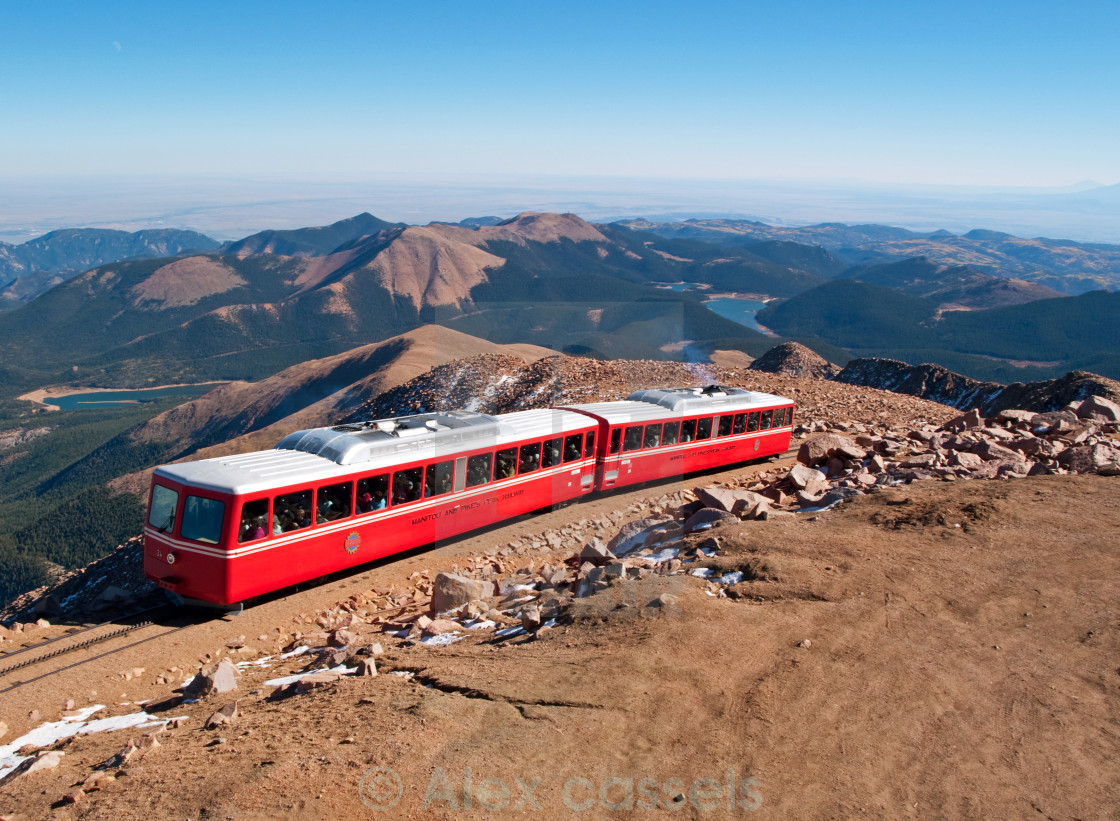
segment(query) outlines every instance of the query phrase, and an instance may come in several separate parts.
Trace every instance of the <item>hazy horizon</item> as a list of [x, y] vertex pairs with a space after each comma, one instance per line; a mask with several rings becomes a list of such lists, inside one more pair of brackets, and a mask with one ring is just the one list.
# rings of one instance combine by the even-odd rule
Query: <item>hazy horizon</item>
[[1029, 237], [1042, 236], [1086, 242], [1120, 243], [1120, 221], [1115, 220], [1120, 188], [1085, 183], [1047, 189], [950, 186], [891, 186], [854, 183], [765, 180], [675, 180], [585, 176], [525, 178], [506, 177], [385, 175], [370, 181], [211, 179], [200, 178], [72, 177], [0, 180], [7, 196], [0, 203], [0, 242], [21, 243], [60, 228], [95, 227], [133, 231], [154, 228], [193, 229], [219, 240], [237, 239], [262, 230], [324, 225], [366, 211], [384, 219], [415, 224], [489, 216], [509, 217], [524, 211], [569, 211], [593, 222], [642, 217], [654, 219], [721, 218], [749, 219], [779, 225], [803, 225], [823, 222], [878, 223], [920, 231], [947, 230], [957, 234], [981, 227]]

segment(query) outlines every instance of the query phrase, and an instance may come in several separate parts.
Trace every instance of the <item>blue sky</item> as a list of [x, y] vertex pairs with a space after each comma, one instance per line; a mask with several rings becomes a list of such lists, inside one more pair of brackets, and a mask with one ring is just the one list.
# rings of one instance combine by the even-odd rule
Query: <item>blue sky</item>
[[638, 3], [601, 1], [554, 3], [4, 3], [0, 8], [0, 93], [4, 112], [0, 138], [0, 176], [109, 175], [354, 179], [392, 173], [421, 176], [462, 174], [623, 176], [647, 178], [776, 179], [1013, 186], [1062, 186], [1089, 179], [1105, 184], [1119, 183], [1120, 3], [841, 3]]

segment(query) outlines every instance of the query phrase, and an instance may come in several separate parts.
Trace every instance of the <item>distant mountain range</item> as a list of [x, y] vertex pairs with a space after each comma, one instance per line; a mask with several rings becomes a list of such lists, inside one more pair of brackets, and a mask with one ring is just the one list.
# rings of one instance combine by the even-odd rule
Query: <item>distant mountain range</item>
[[[327, 226], [263, 232], [223, 245], [191, 232], [113, 232], [97, 247], [97, 232], [57, 232], [16, 248], [35, 247], [42, 264], [62, 265], [117, 253], [143, 257], [97, 264], [0, 317], [1, 375], [9, 389], [73, 382], [106, 386], [209, 380], [258, 380], [306, 360], [327, 357], [434, 322], [498, 344], [527, 343], [568, 353], [603, 358], [706, 360], [714, 349], [756, 356], [785, 339], [799, 340], [839, 365], [857, 356], [884, 356], [939, 364], [988, 382], [1045, 379], [1075, 367], [1120, 376], [1120, 355], [1114, 341], [1119, 297], [1102, 291], [1077, 294], [1087, 284], [1120, 285], [1120, 247], [1022, 239], [994, 232], [916, 234], [896, 227], [829, 224], [792, 229], [732, 220], [592, 224], [575, 215], [527, 212], [509, 220], [487, 217], [418, 226], [389, 222], [366, 213]], [[707, 303], [709, 295], [728, 292], [770, 300], [758, 319], [776, 338], [714, 314]], [[208, 243], [209, 250], [177, 253], [177, 248]]]
[[1000, 232], [978, 229], [959, 236], [946, 231], [923, 233], [881, 225], [850, 225], [831, 223], [800, 227], [778, 226], [744, 220], [711, 219], [674, 222], [627, 221], [620, 224], [629, 228], [667, 237], [695, 239], [725, 245], [775, 240], [818, 246], [845, 260], [848, 265], [872, 264], [919, 256], [944, 266], [970, 266], [984, 273], [1028, 280], [1067, 294], [1077, 294], [1096, 289], [1117, 290], [1120, 286], [1120, 245], [1097, 244], [1042, 238], [1027, 239]]
[[146, 230], [131, 233], [107, 229], [65, 229], [52, 232], [18, 245], [0, 242], [0, 310], [30, 300], [67, 278], [96, 266], [125, 259], [172, 257], [193, 251], [210, 251], [218, 248], [220, 243], [198, 232], [172, 229]]

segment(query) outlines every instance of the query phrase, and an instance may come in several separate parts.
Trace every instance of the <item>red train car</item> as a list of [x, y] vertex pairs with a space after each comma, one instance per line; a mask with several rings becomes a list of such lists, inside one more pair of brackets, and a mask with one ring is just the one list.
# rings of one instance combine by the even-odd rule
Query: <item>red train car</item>
[[788, 449], [793, 412], [791, 400], [734, 388], [643, 390], [622, 401], [490, 416], [461, 410], [300, 431], [285, 438], [272, 450], [162, 466], [154, 472], [145, 531], [145, 574], [165, 589], [184, 598], [228, 605], [590, 493], [776, 454]]
[[594, 489], [596, 422], [585, 416], [565, 411], [537, 410], [494, 416], [459, 411], [300, 431], [283, 439], [274, 450], [162, 466], [154, 471], [145, 536], [145, 574], [162, 587], [185, 598], [230, 604], [589, 493]]
[[794, 410], [792, 401], [782, 397], [736, 388], [713, 386], [706, 388], [687, 388], [638, 391], [623, 401], [573, 405], [566, 408], [586, 415], [598, 421], [600, 440], [595, 488], [600, 490], [656, 480], [782, 453], [789, 448]]

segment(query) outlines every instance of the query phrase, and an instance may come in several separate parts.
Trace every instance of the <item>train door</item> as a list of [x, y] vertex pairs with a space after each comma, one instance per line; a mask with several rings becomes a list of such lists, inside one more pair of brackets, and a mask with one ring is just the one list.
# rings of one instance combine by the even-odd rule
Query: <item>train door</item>
[[620, 471], [622, 438], [624, 425], [607, 427], [603, 450], [601, 487], [606, 488], [612, 487], [619, 481]]

